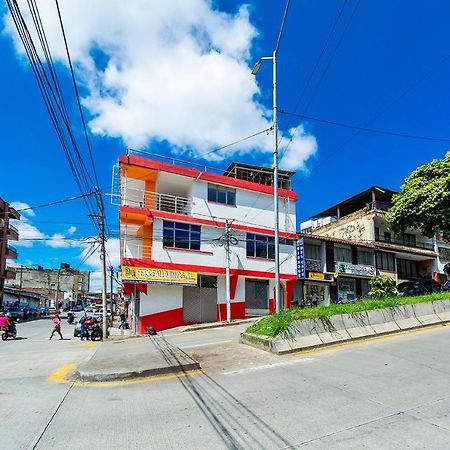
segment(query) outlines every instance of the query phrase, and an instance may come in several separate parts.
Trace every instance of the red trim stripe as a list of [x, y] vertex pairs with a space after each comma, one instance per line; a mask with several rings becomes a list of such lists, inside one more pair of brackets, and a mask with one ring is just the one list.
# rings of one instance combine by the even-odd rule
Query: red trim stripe
[[[175, 174], [205, 181], [208, 181], [220, 184], [257, 192], [274, 196], [274, 187], [268, 186], [244, 180], [237, 179], [209, 172], [203, 172], [199, 170], [177, 165], [167, 163], [133, 155], [119, 156], [119, 162], [122, 163]], [[299, 198], [293, 191], [285, 189], [279, 189], [279, 196], [283, 198], [289, 198], [295, 201]]]

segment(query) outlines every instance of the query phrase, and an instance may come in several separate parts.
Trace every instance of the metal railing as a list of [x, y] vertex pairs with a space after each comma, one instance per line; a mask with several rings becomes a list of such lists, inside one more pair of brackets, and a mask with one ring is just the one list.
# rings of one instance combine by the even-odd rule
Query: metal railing
[[432, 243], [428, 243], [413, 241], [411, 240], [392, 237], [379, 236], [375, 236], [375, 241], [380, 242], [388, 243], [396, 245], [400, 245], [410, 247], [427, 249], [428, 250], [434, 250], [434, 244]]
[[305, 262], [305, 264], [306, 270], [316, 272], [322, 272], [323, 265], [321, 260], [310, 259], [306, 259]]
[[18, 251], [17, 248], [16, 248], [11, 245], [7, 245], [7, 250], [11, 251], [17, 254]]
[[19, 233], [19, 232], [17, 228], [10, 224], [8, 226], [9, 230], [11, 230], [17, 233], [18, 235]]
[[190, 198], [155, 192], [132, 188], [122, 188], [121, 192], [121, 196], [119, 204], [122, 206], [129, 206], [139, 208], [145, 208], [174, 213], [187, 215], [191, 215], [192, 201]]

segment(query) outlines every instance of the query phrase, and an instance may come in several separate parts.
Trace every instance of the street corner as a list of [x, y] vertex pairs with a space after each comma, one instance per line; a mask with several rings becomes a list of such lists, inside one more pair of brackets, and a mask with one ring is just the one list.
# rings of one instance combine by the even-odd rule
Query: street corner
[[93, 348], [97, 347], [97, 342], [87, 341], [85, 342], [80, 342], [74, 343], [69, 346], [72, 348]]
[[75, 372], [76, 364], [74, 363], [67, 363], [57, 369], [57, 370], [47, 377], [47, 381], [51, 383], [60, 384], [71, 384], [75, 381], [72, 378]]

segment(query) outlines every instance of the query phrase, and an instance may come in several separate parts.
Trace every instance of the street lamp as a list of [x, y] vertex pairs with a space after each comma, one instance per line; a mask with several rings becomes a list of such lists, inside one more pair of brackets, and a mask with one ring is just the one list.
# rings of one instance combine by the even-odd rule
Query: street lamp
[[280, 312], [282, 308], [280, 285], [280, 263], [279, 240], [279, 215], [278, 172], [278, 141], [277, 106], [277, 91], [276, 68], [276, 60], [278, 48], [278, 43], [276, 48], [271, 56], [260, 58], [254, 66], [251, 73], [256, 76], [261, 66], [261, 62], [264, 60], [272, 60], [273, 72], [273, 129], [274, 141], [273, 164], [274, 176], [273, 174], [274, 194], [274, 235], [275, 247], [275, 312]]

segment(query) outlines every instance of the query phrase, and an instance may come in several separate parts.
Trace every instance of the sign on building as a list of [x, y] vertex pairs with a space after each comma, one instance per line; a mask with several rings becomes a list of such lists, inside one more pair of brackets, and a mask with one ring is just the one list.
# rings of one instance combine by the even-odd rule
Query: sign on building
[[304, 240], [305, 239], [301, 238], [297, 241], [296, 256], [297, 254], [297, 278], [301, 278], [302, 279], [306, 278], [306, 268], [305, 259], [304, 244]]
[[165, 284], [192, 285], [197, 285], [197, 272], [184, 271], [180, 270], [173, 270], [154, 268], [149, 268], [130, 266], [122, 266], [122, 277], [123, 281], [132, 282], [162, 283]]
[[337, 262], [335, 265], [335, 269], [337, 273], [344, 274], [355, 275], [368, 276], [370, 277], [376, 275], [376, 270], [374, 266], [366, 265], [357, 265], [345, 262]]

